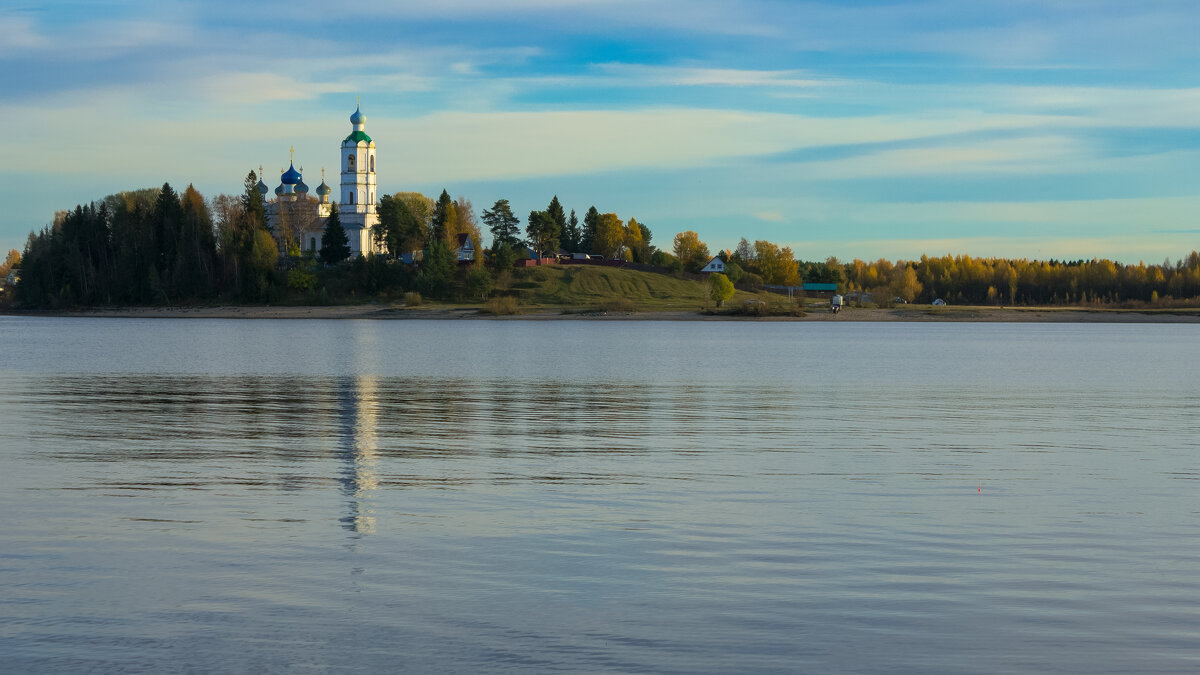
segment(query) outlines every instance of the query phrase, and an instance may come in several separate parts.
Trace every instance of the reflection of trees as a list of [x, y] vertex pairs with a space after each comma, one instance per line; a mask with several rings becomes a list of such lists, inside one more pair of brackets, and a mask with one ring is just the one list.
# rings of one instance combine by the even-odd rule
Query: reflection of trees
[[457, 485], [511, 471], [521, 475], [520, 464], [456, 462], [450, 460], [490, 457], [642, 454], [720, 450], [745, 445], [740, 439], [753, 438], [756, 449], [786, 448], [795, 442], [797, 419], [817, 414], [804, 408], [829, 405], [822, 396], [798, 397], [794, 389], [734, 385], [566, 381], [553, 378], [475, 380], [360, 376], [185, 376], [106, 375], [49, 377], [29, 381], [22, 391], [23, 424], [43, 437], [38, 446], [55, 458], [94, 462], [129, 463], [128, 482], [118, 477], [119, 485], [132, 488], [135, 475], [159, 488], [252, 487], [294, 491], [327, 490], [331, 477], [337, 481], [344, 506], [339, 515], [345, 528], [364, 534], [375, 529], [374, 497], [377, 489]]

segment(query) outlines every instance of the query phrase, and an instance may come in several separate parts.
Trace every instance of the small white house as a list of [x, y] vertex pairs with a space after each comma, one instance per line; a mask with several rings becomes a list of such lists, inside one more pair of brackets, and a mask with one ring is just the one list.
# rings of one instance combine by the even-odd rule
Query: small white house
[[714, 256], [700, 271], [703, 273], [724, 273], [726, 270], [726, 263], [718, 256]]

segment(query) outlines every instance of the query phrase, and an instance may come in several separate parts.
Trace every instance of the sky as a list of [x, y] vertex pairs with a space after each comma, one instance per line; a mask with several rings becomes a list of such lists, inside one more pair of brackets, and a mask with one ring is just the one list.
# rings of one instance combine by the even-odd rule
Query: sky
[[124, 190], [191, 183], [206, 196], [240, 193], [246, 173], [262, 165], [273, 188], [293, 149], [308, 185], [318, 185], [322, 166], [335, 178], [339, 147], [358, 99], [377, 148], [379, 192], [465, 195], [479, 212], [505, 197], [519, 216], [545, 207], [553, 196], [581, 215], [591, 206], [645, 223], [655, 244], [669, 250], [674, 233], [694, 229], [712, 250], [734, 247], [741, 237], [790, 246], [800, 260], [913, 259], [925, 254], [1161, 262], [1200, 248], [1200, 6], [1193, 0], [850, 0], [839, 2], [760, 0], [452, 0], [350, 4], [295, 0], [287, 3], [0, 0], [0, 175], [9, 196], [0, 212], [0, 250], [23, 249], [27, 234], [52, 222], [53, 212]]

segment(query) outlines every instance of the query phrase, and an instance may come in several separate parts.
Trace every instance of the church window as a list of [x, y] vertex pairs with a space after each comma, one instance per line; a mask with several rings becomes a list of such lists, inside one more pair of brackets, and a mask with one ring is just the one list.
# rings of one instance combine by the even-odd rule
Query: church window
[[310, 239], [310, 250], [311, 250], [315, 251], [317, 247], [315, 237], [311, 238]]
[[371, 172], [375, 172], [375, 157], [371, 155], [370, 160], [370, 170]]
[[351, 172], [355, 171], [355, 155], [352, 154], [347, 156], [347, 171]]
[[353, 193], [349, 193], [348, 192], [347, 197], [348, 204], [353, 205], [354, 203], [354, 195]]

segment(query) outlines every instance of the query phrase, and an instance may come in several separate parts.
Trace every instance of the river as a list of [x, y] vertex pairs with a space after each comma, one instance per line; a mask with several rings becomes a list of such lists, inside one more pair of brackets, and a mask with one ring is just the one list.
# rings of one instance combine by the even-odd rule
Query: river
[[7, 672], [734, 672], [1188, 672], [1200, 667], [1200, 326], [1079, 324], [211, 320], [0, 317], [0, 661]]

